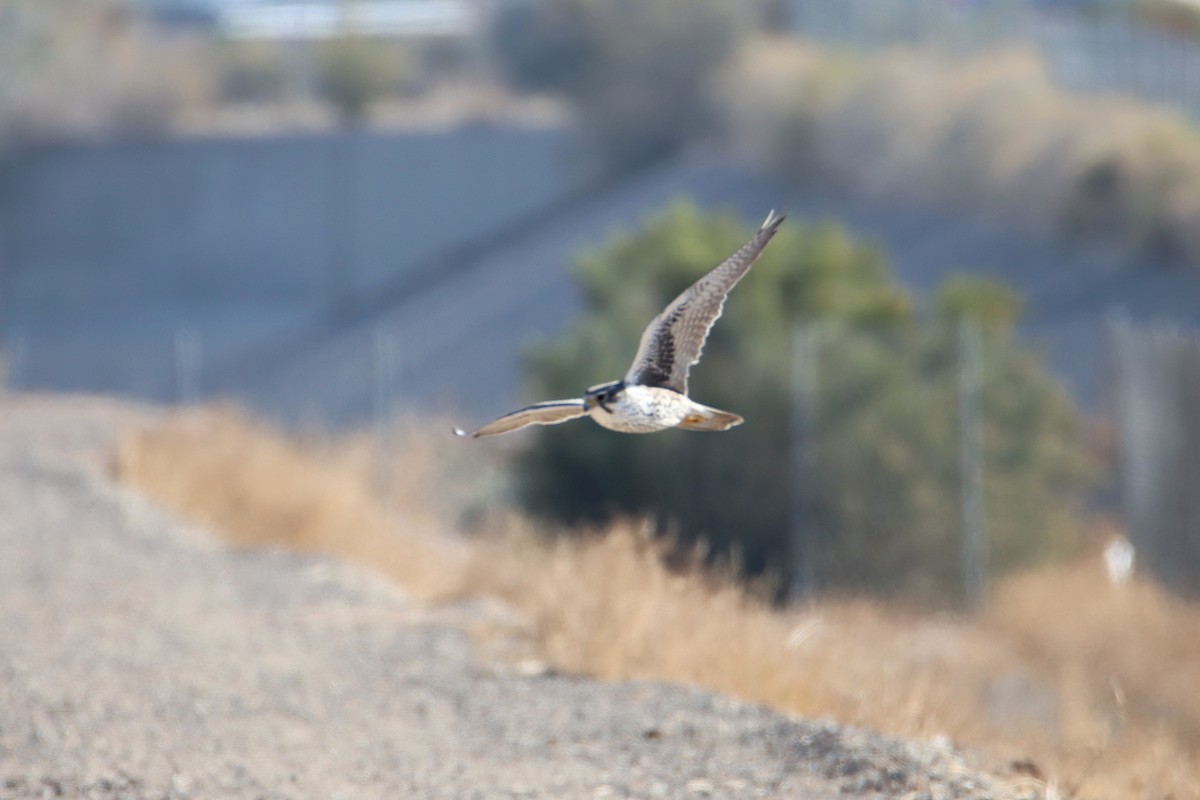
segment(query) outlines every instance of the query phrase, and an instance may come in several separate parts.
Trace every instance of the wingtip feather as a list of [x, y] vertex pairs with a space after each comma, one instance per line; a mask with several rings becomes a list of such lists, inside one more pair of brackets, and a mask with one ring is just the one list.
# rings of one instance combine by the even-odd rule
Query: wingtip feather
[[760, 227], [760, 231], [777, 228], [787, 217], [786, 212], [777, 212], [776, 209], [771, 209], [767, 216]]

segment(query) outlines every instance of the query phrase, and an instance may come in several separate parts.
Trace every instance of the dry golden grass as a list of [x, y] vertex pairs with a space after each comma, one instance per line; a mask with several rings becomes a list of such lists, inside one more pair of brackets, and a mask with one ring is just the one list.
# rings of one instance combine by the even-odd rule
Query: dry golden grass
[[532, 618], [547, 660], [564, 668], [607, 679], [642, 678], [691, 683], [801, 715], [823, 717], [910, 737], [945, 736], [1050, 782], [1061, 792], [1091, 799], [1200, 797], [1200, 700], [1192, 687], [1200, 686], [1200, 612], [1170, 598], [1148, 582], [1114, 587], [1103, 575], [1097, 559], [1017, 577], [1000, 585], [988, 612], [976, 620], [921, 614], [862, 600], [823, 600], [801, 610], [782, 612], [753, 597], [733, 581], [697, 567], [676, 572], [664, 566], [661, 543], [650, 541], [635, 524], [620, 524], [602, 533], [548, 542], [517, 532], [481, 544], [482, 556], [466, 577], [470, 588], [503, 596]]
[[[412, 439], [400, 441], [391, 474], [383, 475], [368, 439], [361, 437], [334, 444], [327, 442], [298, 443], [235, 410], [222, 408], [181, 413], [154, 428], [127, 435], [116, 452], [113, 465], [118, 478], [171, 508], [217, 531], [238, 547], [275, 546], [307, 551], [332, 553], [373, 566], [425, 598], [456, 588], [464, 555], [461, 548], [441, 534], [445, 529], [426, 496], [428, 475], [412, 465], [430, 464], [429, 442]], [[386, 483], [388, 503], [381, 502], [381, 486]]]
[[[1200, 611], [1168, 596], [1147, 581], [1114, 586], [1104, 577], [1097, 558], [1020, 575], [999, 584], [985, 613], [969, 619], [920, 613], [861, 599], [828, 599], [783, 612], [747, 591], [730, 576], [678, 558], [664, 559], [664, 542], [649, 538], [638, 523], [623, 523], [584, 535], [548, 539], [515, 517], [489, 524], [466, 553], [448, 545], [444, 512], [430, 505], [434, 483], [445, 478], [444, 443], [417, 436], [400, 437], [406, 467], [381, 484], [364, 440], [301, 445], [230, 411], [186, 414], [126, 440], [117, 457], [119, 475], [166, 504], [208, 524], [241, 546], [270, 544], [333, 552], [376, 566], [428, 597], [488, 593], [504, 599], [531, 619], [544, 659], [561, 668], [606, 679], [645, 678], [696, 684], [784, 710], [916, 737], [944, 735], [1065, 794], [1099, 799], [1200, 797]], [[379, 486], [389, 486], [387, 505], [379, 502]]]
[[1080, 776], [1081, 790], [1088, 796], [1118, 796], [1103, 793], [1104, 783], [1122, 775], [1128, 796], [1200, 797], [1200, 621], [1200, 609], [1171, 596], [1149, 581], [1137, 580], [1125, 585], [1112, 585], [1097, 558], [1013, 577], [1001, 586], [983, 623], [1004, 635], [1012, 647], [1044, 675], [1058, 682], [1060, 699], [1059, 744]]
[[547, 658], [561, 667], [607, 679], [643, 678], [692, 683], [790, 711], [927, 736], [949, 732], [945, 721], [959, 716], [959, 698], [948, 692], [941, 655], [949, 648], [959, 655], [991, 648], [961, 648], [962, 629], [942, 621], [885, 613], [867, 601], [822, 602], [802, 611], [782, 613], [729, 576], [694, 563], [682, 569], [665, 567], [665, 544], [647, 535], [643, 526], [622, 522], [602, 532], [547, 541], [519, 531], [481, 543], [477, 569], [466, 572], [467, 586], [508, 599], [533, 619]]

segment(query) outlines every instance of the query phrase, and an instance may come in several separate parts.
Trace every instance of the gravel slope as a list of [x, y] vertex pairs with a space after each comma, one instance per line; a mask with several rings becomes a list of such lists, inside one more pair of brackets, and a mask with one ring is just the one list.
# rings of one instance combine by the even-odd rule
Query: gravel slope
[[798, 720], [692, 689], [647, 683], [606, 684], [555, 674], [524, 675], [485, 663], [447, 609], [427, 610], [370, 573], [323, 559], [271, 552], [235, 553], [107, 480], [96, 466], [117, 428], [143, 418], [140, 413], [102, 400], [29, 398], [0, 400], [0, 798], [385, 798], [861, 797], [998, 798], [1022, 796], [964, 768], [963, 760], [943, 745], [907, 743], [828, 724]]

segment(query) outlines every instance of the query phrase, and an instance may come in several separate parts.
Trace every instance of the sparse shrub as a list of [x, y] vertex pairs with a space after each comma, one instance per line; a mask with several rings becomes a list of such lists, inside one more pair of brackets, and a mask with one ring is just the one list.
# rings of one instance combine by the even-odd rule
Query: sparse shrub
[[[790, 331], [799, 323], [820, 323], [818, 433], [807, 445], [816, 452], [815, 577], [827, 588], [853, 587], [940, 601], [957, 596], [960, 531], [957, 330], [953, 323], [964, 314], [982, 314], [986, 335], [985, 400], [988, 518], [994, 566], [1001, 571], [1070, 546], [1070, 510], [1089, 473], [1070, 402], [1033, 356], [1014, 347], [1008, 334], [1017, 308], [1011, 291], [975, 278], [949, 283], [938, 300], [941, 317], [927, 321], [915, 315], [905, 294], [891, 283], [883, 256], [832, 226], [808, 226], [794, 220], [787, 223], [748, 279], [739, 286], [692, 376], [692, 393], [701, 401], [745, 415], [747, 424], [717, 437], [674, 430], [650, 436], [618, 436], [589, 424], [551, 428], [536, 433], [519, 469], [525, 504], [535, 512], [573, 523], [606, 519], [615, 514], [647, 514], [686, 539], [704, 539], [719, 553], [737, 552], [749, 571], [785, 572], [792, 499]], [[536, 348], [529, 357], [531, 396], [571, 396], [584, 387], [625, 373], [644, 324], [675, 294], [741, 244], [749, 232], [731, 217], [706, 215], [681, 204], [649, 222], [644, 230], [579, 259], [576, 269], [587, 308], [568, 336]]]
[[321, 94], [336, 108], [343, 122], [358, 123], [366, 119], [372, 104], [402, 84], [409, 70], [404, 52], [383, 42], [363, 37], [344, 35], [331, 40], [322, 47], [319, 58], [319, 83]]
[[215, 53], [220, 95], [223, 101], [237, 103], [246, 102], [261, 103], [279, 100], [287, 89], [287, 77], [282, 49], [278, 44], [252, 41], [229, 41], [220, 43]]
[[706, 84], [715, 69], [733, 50], [741, 30], [739, 9], [725, 0], [546, 0], [514, 4], [499, 15], [492, 36], [496, 53], [511, 81], [521, 88], [562, 93], [574, 104], [581, 130], [604, 169], [619, 169], [643, 163], [670, 153], [711, 125], [712, 111]]
[[717, 93], [727, 140], [772, 171], [797, 181], [825, 179], [875, 196], [986, 211], [1033, 231], [1103, 242], [1130, 253], [1200, 264], [1200, 133], [1182, 117], [1129, 99], [1069, 94], [1054, 86], [1039, 59], [1029, 50], [1013, 49], [954, 62], [915, 50], [856, 56], [794, 41], [758, 41], [742, 49], [723, 74]]
[[594, 40], [592, 9], [584, 2], [513, 3], [498, 15], [491, 33], [491, 44], [508, 81], [517, 88], [533, 91], [569, 91], [578, 89], [583, 81], [590, 60], [594, 58]]

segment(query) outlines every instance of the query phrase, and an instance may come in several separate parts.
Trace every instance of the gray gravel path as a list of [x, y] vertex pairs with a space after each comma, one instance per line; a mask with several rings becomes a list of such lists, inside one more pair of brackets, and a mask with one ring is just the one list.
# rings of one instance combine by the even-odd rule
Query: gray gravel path
[[106, 402], [0, 399], [0, 798], [388, 798], [859, 797], [999, 798], [1020, 796], [965, 768], [962, 759], [943, 745], [906, 743], [825, 723], [798, 720], [689, 688], [646, 683], [607, 684], [549, 673], [526, 675], [485, 663], [447, 609], [426, 610], [371, 573], [328, 560], [275, 552], [236, 553], [109, 481], [95, 465], [114, 429], [138, 416]]

